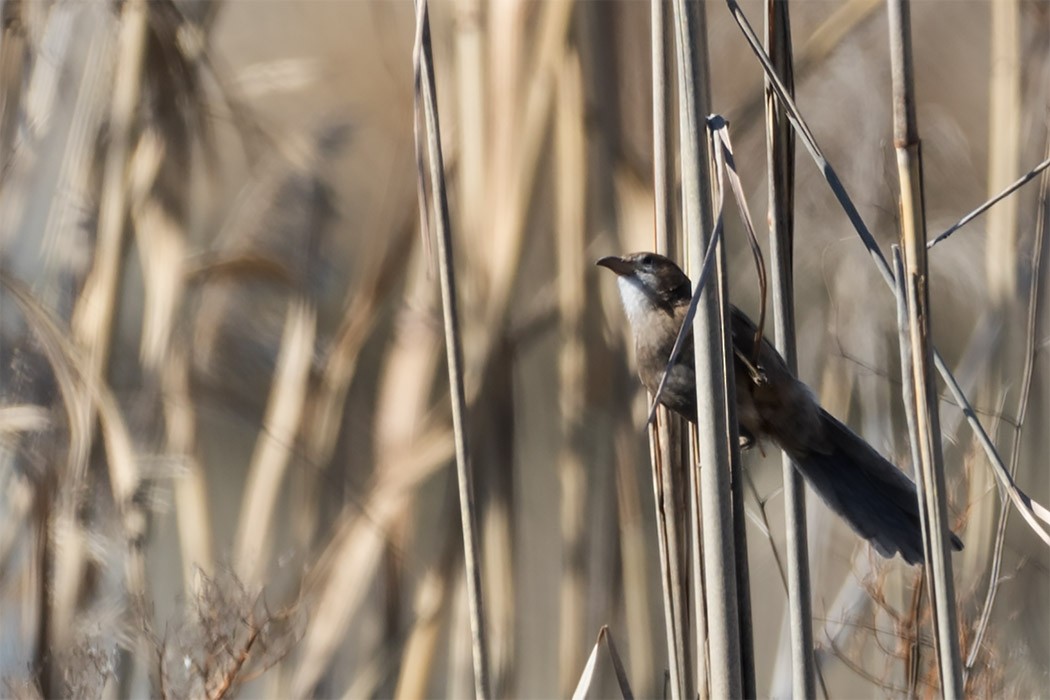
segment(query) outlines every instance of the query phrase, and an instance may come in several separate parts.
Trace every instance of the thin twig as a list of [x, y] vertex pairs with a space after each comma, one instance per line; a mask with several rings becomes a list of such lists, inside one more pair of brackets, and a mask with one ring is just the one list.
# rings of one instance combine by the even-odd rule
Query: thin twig
[[950, 236], [957, 231], [988, 210], [1000, 201], [1012, 194], [1033, 179], [1039, 174], [1044, 172], [1050, 165], [1050, 158], [1047, 158], [1019, 178], [996, 195], [963, 217], [956, 223], [937, 236], [926, 245], [928, 249], [933, 247]]
[[750, 471], [746, 471], [744, 475], [748, 490], [752, 495], [758, 506], [758, 515], [752, 516], [753, 520], [765, 534], [770, 545], [771, 553], [774, 559], [785, 594], [787, 595], [789, 587], [786, 571], [772, 534], [772, 530], [766, 510], [765, 503], [760, 496]]

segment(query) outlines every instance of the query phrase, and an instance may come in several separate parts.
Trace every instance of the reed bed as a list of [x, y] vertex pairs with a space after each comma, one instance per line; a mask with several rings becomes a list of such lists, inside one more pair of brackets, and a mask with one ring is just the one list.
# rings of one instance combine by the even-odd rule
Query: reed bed
[[[1048, 217], [1050, 32], [1040, 3], [892, 3], [894, 50], [874, 0], [826, 4], [770, 1], [765, 43], [750, 27], [759, 4], [548, 0], [323, 3], [131, 0], [118, 4], [5, 0], [0, 8], [0, 671], [4, 695], [19, 697], [533, 697], [1032, 696], [1045, 690], [1050, 539], [1047, 377], [1045, 243]], [[773, 447], [739, 453], [722, 317], [729, 301], [751, 312], [827, 408], [921, 480], [926, 494], [930, 569], [879, 559], [806, 489]], [[601, 256], [651, 248], [687, 264], [698, 287], [697, 344], [703, 428], [692, 432], [641, 392], [615, 284], [592, 265]], [[936, 536], [946, 526], [961, 534], [967, 549], [947, 559]], [[904, 273], [895, 275], [883, 251], [905, 231]], [[882, 291], [879, 280], [922, 282], [903, 296]], [[897, 305], [914, 317], [901, 352]]]

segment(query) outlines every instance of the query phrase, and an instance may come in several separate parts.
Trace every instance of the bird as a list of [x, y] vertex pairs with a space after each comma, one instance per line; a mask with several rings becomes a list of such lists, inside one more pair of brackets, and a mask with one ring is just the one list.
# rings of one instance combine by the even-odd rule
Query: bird
[[[741, 310], [730, 304], [730, 334], [733, 348], [737, 417], [742, 446], [748, 448], [768, 439], [790, 456], [801, 475], [826, 504], [888, 560], [897, 553], [911, 565], [923, 563], [923, 542], [916, 486], [906, 474], [845, 425], [821, 407], [809, 387], [796, 378], [776, 349], [765, 339], [758, 340], [755, 323]], [[634, 338], [639, 377], [649, 393], [656, 394], [691, 301], [692, 283], [680, 267], [667, 257], [648, 251], [621, 256], [605, 256], [595, 263], [616, 273], [621, 302]], [[659, 403], [695, 424], [697, 420], [693, 344], [691, 331], [674, 365], [670, 369]], [[951, 548], [961, 551], [964, 542], [951, 532]]]

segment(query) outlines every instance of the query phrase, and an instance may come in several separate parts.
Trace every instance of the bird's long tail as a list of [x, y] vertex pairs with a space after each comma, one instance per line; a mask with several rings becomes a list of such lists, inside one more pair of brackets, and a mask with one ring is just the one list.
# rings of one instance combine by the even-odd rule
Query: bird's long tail
[[[897, 552], [911, 565], [923, 562], [923, 541], [915, 485], [908, 477], [846, 426], [822, 409], [821, 418], [830, 449], [823, 453], [812, 451], [802, 454], [792, 454], [800, 472], [831, 509], [845, 519], [857, 533], [869, 541], [881, 555], [890, 558]], [[954, 550], [961, 550], [964, 543], [952, 532], [951, 543]]]

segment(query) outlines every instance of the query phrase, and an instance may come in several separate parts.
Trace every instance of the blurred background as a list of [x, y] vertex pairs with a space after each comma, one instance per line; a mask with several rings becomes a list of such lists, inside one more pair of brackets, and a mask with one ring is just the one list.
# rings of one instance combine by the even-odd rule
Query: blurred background
[[[473, 689], [447, 378], [434, 251], [421, 235], [413, 134], [413, 6], [405, 0], [122, 0], [1, 0], [0, 82], [0, 694], [21, 697], [471, 697]], [[653, 248], [652, 121], [649, 3], [638, 0], [438, 0], [431, 14], [467, 369], [468, 426], [480, 513], [483, 577], [495, 693], [501, 697], [568, 697], [602, 625], [609, 625], [638, 696], [661, 696], [667, 662], [645, 414], [614, 281], [592, 265], [599, 256]], [[1050, 5], [1044, 0], [926, 1], [912, 8], [928, 222], [931, 238], [1046, 157], [1050, 94]], [[934, 336], [1026, 493], [1050, 503], [1047, 285], [1034, 254], [1048, 208], [1038, 179], [930, 252]], [[799, 148], [795, 261], [800, 374], [832, 412], [910, 470], [901, 406], [895, 304], [817, 170]], [[941, 402], [952, 521], [967, 547], [953, 558], [964, 660], [974, 645], [968, 689], [976, 697], [1044, 695], [1050, 681], [1050, 556], [1019, 516], [1000, 526], [1000, 497], [987, 463], [956, 405]], [[918, 569], [881, 559], [812, 497], [809, 526], [817, 660], [828, 697], [931, 696], [937, 672]], [[870, 0], [792, 2], [798, 103], [884, 250], [898, 236], [885, 6]], [[784, 547], [780, 454], [771, 448], [747, 453], [750, 568], [760, 695], [790, 695], [785, 591], [776, 561]], [[761, 70], [722, 3], [706, 3], [714, 109], [728, 118], [753, 213], [761, 227], [767, 194]], [[738, 222], [729, 217], [731, 298], [747, 311], [757, 309], [757, 282]], [[746, 1], [744, 11], [760, 27], [762, 5]], [[987, 632], [974, 643], [989, 596]]]

